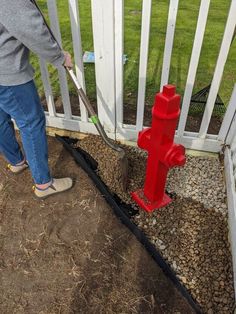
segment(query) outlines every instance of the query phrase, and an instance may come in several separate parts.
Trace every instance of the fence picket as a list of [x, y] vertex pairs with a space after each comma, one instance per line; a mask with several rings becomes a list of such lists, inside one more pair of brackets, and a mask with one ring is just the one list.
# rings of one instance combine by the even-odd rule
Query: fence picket
[[[233, 140], [233, 138], [236, 133], [236, 120], [235, 116], [236, 96], [236, 85], [235, 83], [234, 87], [229, 104], [220, 129], [218, 137], [218, 140], [226, 143], [226, 145], [230, 145]], [[232, 121], [232, 125], [231, 123]]]
[[136, 130], [138, 131], [142, 130], [143, 126], [143, 122], [145, 102], [146, 79], [147, 75], [147, 63], [148, 59], [149, 41], [150, 30], [151, 12], [152, 0], [143, 0], [142, 15], [141, 37], [140, 48], [140, 54], [139, 71], [138, 94], [137, 107]]
[[56, 113], [54, 101], [52, 90], [50, 82], [49, 73], [47, 67], [46, 62], [40, 58], [39, 62], [40, 64], [41, 76], [44, 88], [44, 91], [47, 103], [49, 116], [51, 116], [55, 117], [56, 115]]
[[[66, 119], [70, 119], [72, 116], [69, 92], [66, 73], [65, 69], [62, 66], [58, 68], [58, 72], [60, 84], [62, 100], [63, 104], [64, 114]], [[47, 0], [48, 11], [50, 19], [51, 25], [50, 23], [53, 32], [60, 46], [62, 46], [62, 43], [60, 30], [58, 17], [57, 10], [56, 0]]]
[[179, 0], [170, 0], [168, 18], [167, 28], [164, 52], [163, 64], [162, 68], [161, 83], [160, 90], [162, 91], [163, 86], [167, 84], [168, 84], [169, 74], [171, 59], [173, 45], [175, 29], [177, 15]]
[[200, 128], [199, 135], [200, 138], [206, 138], [207, 132], [211, 118], [214, 107], [215, 102], [220, 85], [225, 65], [229, 51], [234, 32], [236, 24], [236, 0], [232, 0], [227, 21], [223, 38], [218, 58], [209, 94]]
[[[73, 43], [74, 57], [76, 76], [81, 86], [86, 93], [84, 70], [82, 53], [81, 34], [80, 27], [79, 12], [78, 1], [76, 0], [69, 0], [69, 7], [71, 26]], [[81, 120], [85, 122], [89, 121], [88, 120], [88, 114], [86, 109], [81, 99], [79, 99], [80, 103]]]
[[191, 98], [195, 80], [201, 49], [204, 36], [205, 30], [208, 14], [210, 4], [210, 0], [202, 0], [199, 11], [198, 19], [195, 36], [193, 46], [190, 63], [188, 73], [185, 89], [182, 105], [181, 112], [178, 129], [178, 136], [183, 136], [185, 128], [188, 115]]
[[233, 141], [234, 143], [234, 138], [236, 134], [236, 115], [234, 115], [234, 117], [232, 121], [231, 127], [228, 133], [225, 143], [225, 145], [232, 145]]

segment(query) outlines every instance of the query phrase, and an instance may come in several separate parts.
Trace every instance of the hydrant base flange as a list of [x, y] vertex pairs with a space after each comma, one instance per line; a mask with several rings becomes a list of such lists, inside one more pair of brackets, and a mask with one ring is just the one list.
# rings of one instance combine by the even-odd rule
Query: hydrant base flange
[[164, 194], [163, 199], [160, 201], [156, 201], [152, 202], [145, 197], [143, 188], [141, 189], [131, 193], [132, 197], [140, 207], [144, 209], [145, 211], [150, 212], [155, 211], [153, 210], [158, 209], [167, 206], [173, 200], [166, 194]]

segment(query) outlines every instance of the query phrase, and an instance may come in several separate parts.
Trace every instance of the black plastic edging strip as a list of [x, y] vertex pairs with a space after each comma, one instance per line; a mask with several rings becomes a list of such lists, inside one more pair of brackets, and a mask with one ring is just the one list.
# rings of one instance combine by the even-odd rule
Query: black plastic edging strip
[[149, 253], [166, 275], [172, 281], [176, 287], [180, 292], [187, 300], [191, 306], [197, 314], [201, 314], [202, 312], [199, 306], [193, 299], [185, 287], [181, 283], [174, 273], [170, 267], [165, 261], [156, 248], [148, 239], [144, 233], [137, 227], [122, 210], [114, 199], [112, 195], [109, 191], [107, 187], [104, 183], [86, 161], [82, 155], [77, 149], [73, 148], [69, 142], [69, 139], [64, 137], [56, 136], [57, 138], [72, 155], [81, 168], [87, 173], [101, 193], [107, 202], [112, 208], [117, 217], [121, 220], [121, 222], [127, 226], [141, 243], [143, 244]]

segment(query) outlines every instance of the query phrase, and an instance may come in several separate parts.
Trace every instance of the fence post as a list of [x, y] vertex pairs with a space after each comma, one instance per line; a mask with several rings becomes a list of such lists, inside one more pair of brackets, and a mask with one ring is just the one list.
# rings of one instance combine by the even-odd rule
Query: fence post
[[92, 10], [92, 18], [93, 34], [95, 58], [95, 69], [96, 79], [97, 97], [98, 115], [105, 129], [109, 133], [115, 133], [116, 125], [116, 110], [115, 101], [116, 97], [115, 90], [115, 40], [114, 17], [114, 0], [91, 0]]
[[123, 88], [124, 64], [123, 60], [124, 48], [124, 0], [115, 0], [114, 4], [115, 34], [115, 75], [116, 105], [116, 124], [117, 128], [123, 128], [123, 108], [124, 104], [123, 99]]

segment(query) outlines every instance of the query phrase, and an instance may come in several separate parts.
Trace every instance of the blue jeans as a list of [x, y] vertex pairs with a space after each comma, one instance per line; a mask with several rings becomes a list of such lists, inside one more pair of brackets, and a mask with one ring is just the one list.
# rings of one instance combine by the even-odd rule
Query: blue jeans
[[21, 85], [13, 86], [0, 86], [0, 152], [3, 154], [10, 164], [15, 165], [24, 160], [24, 156], [16, 139], [15, 133], [11, 119], [14, 119], [20, 131], [24, 150], [25, 156], [30, 168], [35, 183], [40, 184], [48, 183], [51, 179], [48, 163], [48, 151], [45, 124], [45, 117], [35, 85], [33, 81]]

